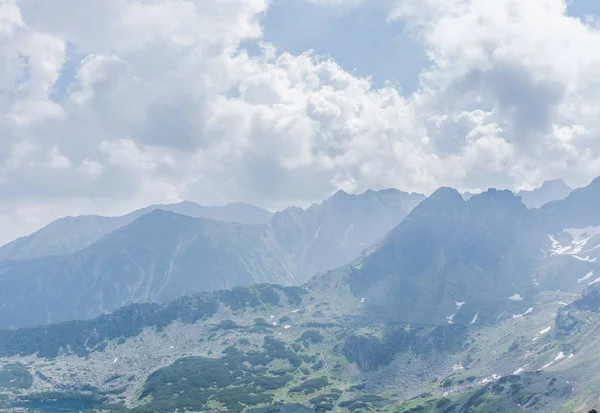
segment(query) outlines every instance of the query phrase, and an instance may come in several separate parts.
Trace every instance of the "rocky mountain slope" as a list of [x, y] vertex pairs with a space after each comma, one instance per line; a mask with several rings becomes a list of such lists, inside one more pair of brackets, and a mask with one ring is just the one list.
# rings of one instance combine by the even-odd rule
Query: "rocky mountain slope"
[[302, 282], [306, 281], [317, 272], [332, 269], [345, 264], [359, 255], [365, 249], [382, 237], [393, 228], [425, 198], [422, 194], [411, 194], [391, 189], [380, 191], [368, 191], [360, 195], [353, 195], [340, 191], [328, 199], [305, 210], [297, 208], [289, 208], [274, 215], [267, 225], [274, 237], [276, 243], [289, 252], [292, 261], [298, 263], [298, 273]]
[[371, 191], [359, 196], [339, 193], [320, 204], [315, 204], [306, 210], [291, 208], [277, 214], [264, 225], [243, 225], [195, 218], [157, 209], [144, 213], [136, 220], [112, 232], [73, 254], [26, 260], [0, 261], [0, 328], [20, 327], [92, 317], [131, 303], [146, 302], [163, 302], [185, 294], [231, 288], [242, 285], [267, 282], [288, 285], [299, 285], [316, 272], [330, 269], [345, 263], [392, 228], [421, 200], [421, 196], [392, 190], [377, 192]]
[[[0, 396], [6, 411], [40, 408], [122, 412], [228, 411], [273, 412], [481, 412], [585, 412], [598, 405], [600, 326], [600, 273], [596, 265], [600, 232], [595, 212], [585, 209], [600, 197], [596, 181], [576, 193], [548, 210], [527, 209], [512, 192], [490, 190], [465, 202], [456, 191], [444, 187], [418, 206], [395, 229], [351, 264], [317, 275], [302, 287], [285, 287], [263, 284], [185, 297], [162, 304], [135, 304], [87, 321], [75, 321], [34, 328], [0, 331]], [[571, 226], [555, 231], [557, 211], [587, 211], [584, 216], [563, 218]], [[167, 238], [150, 257], [169, 247], [172, 242]]]
[[193, 202], [186, 201], [181, 203], [164, 205], [154, 205], [117, 217], [106, 217], [93, 215], [61, 218], [53, 222], [30, 235], [20, 238], [0, 247], [0, 260], [21, 260], [72, 254], [90, 245], [102, 237], [132, 222], [143, 215], [158, 209], [169, 211], [192, 217], [203, 218], [226, 222], [254, 225], [263, 224], [271, 217], [271, 213], [255, 206], [244, 204], [234, 204], [206, 207]]
[[596, 387], [600, 365], [597, 355], [600, 322], [599, 291], [591, 287], [584, 296], [568, 293], [545, 292], [537, 295], [533, 311], [488, 325], [470, 324], [421, 325], [401, 322], [381, 322], [363, 317], [364, 304], [343, 285], [327, 276], [319, 276], [304, 288], [260, 285], [184, 298], [163, 305], [137, 304], [91, 320], [30, 329], [0, 331], [0, 392], [4, 411], [33, 410], [42, 407], [59, 411], [164, 412], [187, 411], [240, 411], [267, 408], [260, 411], [419, 412], [516, 412], [524, 410], [543, 412], [584, 412], [598, 402]]
[[91, 246], [71, 255], [30, 260], [1, 263], [0, 290], [0, 325], [4, 327], [27, 326], [74, 319], [88, 318], [133, 302], [163, 302], [189, 292], [207, 291], [260, 282], [295, 283], [294, 275], [279, 257], [284, 256], [264, 228], [257, 226], [243, 226], [184, 216], [156, 209], [130, 224], [102, 238]]

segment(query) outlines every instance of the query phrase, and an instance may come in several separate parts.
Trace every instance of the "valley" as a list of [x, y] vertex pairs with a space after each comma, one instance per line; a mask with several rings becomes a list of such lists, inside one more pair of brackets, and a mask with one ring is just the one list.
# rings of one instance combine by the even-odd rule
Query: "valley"
[[[0, 330], [0, 401], [3, 411], [43, 412], [72, 411], [132, 413], [171, 412], [291, 412], [480, 413], [532, 411], [566, 413], [581, 412], [598, 403], [600, 328], [600, 285], [597, 281], [600, 237], [596, 215], [590, 214], [580, 226], [550, 232], [543, 210], [527, 209], [512, 192], [491, 190], [465, 201], [457, 191], [444, 187], [416, 206], [401, 223], [347, 264], [317, 274], [300, 286], [261, 283], [193, 294], [156, 302], [138, 302], [85, 319], [25, 328]], [[598, 192], [597, 182], [553, 206], [553, 210], [578, 208], [578, 198]], [[175, 216], [192, 235], [195, 230], [186, 217]], [[137, 221], [141, 231], [151, 230], [154, 221]], [[160, 250], [170, 248], [171, 242], [163, 236]], [[168, 212], [154, 211], [149, 218], [159, 214], [171, 218]], [[175, 224], [166, 220], [165, 229]]]

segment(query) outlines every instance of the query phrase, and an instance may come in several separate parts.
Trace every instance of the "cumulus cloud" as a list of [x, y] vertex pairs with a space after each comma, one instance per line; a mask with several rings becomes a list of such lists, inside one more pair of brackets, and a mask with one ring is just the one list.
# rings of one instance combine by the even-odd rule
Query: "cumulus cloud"
[[[368, 79], [357, 77], [331, 60], [308, 52], [298, 55], [278, 52], [272, 45], [261, 43], [259, 53], [251, 55], [242, 48], [246, 41], [261, 41], [261, 19], [268, 11], [270, 0], [108, 0], [97, 3], [74, 0], [0, 0], [0, 132], [4, 138], [0, 144], [0, 221], [8, 225], [5, 238], [31, 229], [58, 215], [78, 213], [119, 213], [144, 204], [190, 199], [210, 204], [241, 200], [273, 208], [316, 201], [339, 189], [354, 191], [386, 187], [428, 192], [443, 184], [474, 190], [494, 186], [522, 188], [559, 176], [578, 186], [600, 174], [597, 134], [600, 120], [600, 82], [595, 75], [600, 68], [600, 32], [589, 23], [567, 16], [563, 0], [396, 0], [390, 10], [390, 19], [405, 21], [408, 33], [423, 42], [431, 63], [420, 75], [418, 91], [407, 97], [391, 86], [375, 89]], [[334, 7], [360, 7], [360, 0], [312, 0]], [[60, 98], [51, 93], [60, 88]]]

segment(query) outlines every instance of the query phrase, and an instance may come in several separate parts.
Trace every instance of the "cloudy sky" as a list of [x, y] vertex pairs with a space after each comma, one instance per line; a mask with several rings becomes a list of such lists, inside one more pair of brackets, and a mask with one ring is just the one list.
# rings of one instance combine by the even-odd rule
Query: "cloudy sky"
[[594, 0], [253, 0], [0, 0], [0, 242], [33, 230], [61, 215], [90, 213], [117, 214], [151, 203], [191, 200], [210, 205], [242, 200], [272, 209], [320, 200], [340, 188], [352, 192], [389, 187], [428, 193], [444, 184], [468, 191], [494, 187], [523, 189], [560, 176], [573, 186], [583, 186], [600, 173], [600, 2]]

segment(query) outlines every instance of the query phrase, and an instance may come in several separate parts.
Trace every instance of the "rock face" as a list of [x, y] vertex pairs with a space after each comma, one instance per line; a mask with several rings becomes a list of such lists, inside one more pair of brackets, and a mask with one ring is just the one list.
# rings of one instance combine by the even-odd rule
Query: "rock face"
[[540, 253], [537, 247], [546, 237], [537, 229], [533, 215], [511, 191], [492, 190], [476, 196], [465, 202], [457, 191], [443, 187], [421, 204], [378, 245], [362, 258], [347, 269], [349, 283], [356, 297], [364, 297], [368, 307], [374, 312], [394, 317], [406, 322], [429, 324], [444, 324], [469, 321], [477, 315], [479, 322], [485, 322], [496, 318], [498, 310], [521, 311], [526, 303], [507, 299], [519, 292], [523, 293], [530, 284], [532, 267]]
[[356, 298], [365, 301], [365, 307], [372, 316], [387, 320], [437, 325], [457, 323], [466, 324], [475, 323], [482, 324], [495, 323], [499, 318], [523, 315], [532, 308], [532, 297], [544, 288], [579, 293], [589, 285], [600, 282], [600, 179], [596, 179], [587, 187], [576, 190], [564, 199], [551, 202], [540, 209], [527, 209], [520, 197], [509, 191], [490, 190], [465, 200], [456, 190], [441, 188], [415, 208], [395, 229], [351, 264], [334, 272], [333, 277], [347, 280]]
[[[141, 215], [128, 224], [116, 229], [89, 245], [69, 255], [58, 255], [26, 260], [11, 260], [0, 262], [0, 301], [0, 328], [20, 327], [92, 317], [131, 303], [162, 302], [186, 294], [224, 289], [255, 283], [272, 283], [286, 285], [299, 285], [318, 271], [324, 271], [345, 263], [360, 254], [361, 250], [379, 238], [396, 225], [423, 197], [390, 190], [356, 196], [340, 193], [307, 209], [291, 208], [277, 214], [264, 225], [247, 225], [196, 218], [154, 208], [134, 213]], [[97, 220], [103, 225], [85, 234], [96, 236], [116, 223], [110, 217]], [[176, 210], [190, 214], [195, 205], [178, 203]], [[47, 235], [57, 228], [47, 228], [41, 231]], [[73, 237], [68, 236], [70, 248], [76, 244]], [[75, 218], [72, 226], [82, 229]], [[29, 245], [36, 243], [34, 236]], [[60, 225], [71, 222], [65, 219]], [[84, 223], [93, 222], [84, 218]]]
[[297, 273], [301, 282], [305, 282], [317, 272], [331, 269], [344, 265], [357, 257], [363, 250], [371, 245], [400, 223], [405, 216], [425, 198], [422, 194], [411, 194], [392, 189], [380, 191], [368, 191], [361, 195], [352, 195], [340, 191], [320, 204], [315, 204], [306, 210], [290, 208], [274, 215], [267, 225], [273, 234], [276, 243], [290, 253], [293, 262], [297, 263]]

